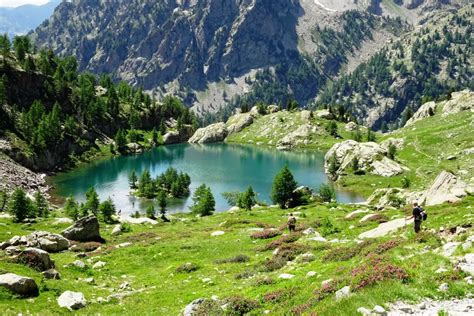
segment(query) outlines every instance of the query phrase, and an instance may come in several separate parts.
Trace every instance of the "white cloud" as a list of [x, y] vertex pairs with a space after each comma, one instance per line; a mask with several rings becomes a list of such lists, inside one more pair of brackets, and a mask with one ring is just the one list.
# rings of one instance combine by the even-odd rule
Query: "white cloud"
[[42, 5], [47, 3], [51, 1], [49, 0], [0, 0], [0, 7], [16, 7], [27, 4]]

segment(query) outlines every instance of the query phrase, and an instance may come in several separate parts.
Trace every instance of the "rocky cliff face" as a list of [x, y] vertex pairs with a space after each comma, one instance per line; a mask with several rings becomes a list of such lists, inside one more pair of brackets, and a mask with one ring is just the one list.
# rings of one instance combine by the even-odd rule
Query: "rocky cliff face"
[[[140, 85], [159, 96], [168, 92], [179, 93], [187, 104], [197, 106], [206, 111], [214, 111], [249, 92], [255, 93], [248, 101], [263, 100], [270, 103], [292, 98], [304, 104], [315, 96], [327, 78], [336, 76], [350, 54], [355, 54], [351, 64], [357, 64], [372, 54], [389, 39], [399, 35], [400, 26], [390, 28], [390, 23], [374, 15], [400, 17], [413, 22], [419, 18], [419, 13], [426, 9], [429, 3], [436, 8], [452, 1], [438, 0], [397, 1], [392, 7], [377, 0], [317, 0], [165, 0], [161, 1], [143, 0], [120, 1], [116, 0], [74, 0], [61, 3], [51, 18], [43, 23], [32, 35], [38, 45], [52, 48], [61, 55], [75, 55], [79, 61], [80, 68], [95, 73], [114, 73], [115, 77], [136, 85]], [[370, 15], [343, 15], [348, 10], [359, 10]], [[348, 30], [361, 33], [349, 35], [350, 43], [344, 35]], [[259, 68], [268, 72], [253, 77]], [[364, 42], [373, 43], [366, 47], [362, 46]]]

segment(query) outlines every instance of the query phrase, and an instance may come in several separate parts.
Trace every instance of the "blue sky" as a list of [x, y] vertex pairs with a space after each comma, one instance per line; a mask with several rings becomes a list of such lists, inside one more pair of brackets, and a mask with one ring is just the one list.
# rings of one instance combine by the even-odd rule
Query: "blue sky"
[[32, 4], [41, 5], [50, 2], [50, 0], [0, 0], [0, 7], [16, 7], [27, 4]]

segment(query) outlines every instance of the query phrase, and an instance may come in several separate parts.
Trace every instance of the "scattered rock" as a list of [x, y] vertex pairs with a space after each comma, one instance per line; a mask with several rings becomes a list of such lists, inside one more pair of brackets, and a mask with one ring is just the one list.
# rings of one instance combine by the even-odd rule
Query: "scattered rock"
[[305, 124], [300, 126], [295, 130], [287, 134], [281, 139], [277, 142], [277, 148], [281, 150], [288, 150], [298, 145], [304, 144], [306, 140], [318, 131], [318, 128], [310, 124]]
[[447, 292], [449, 289], [449, 285], [446, 283], [444, 283], [440, 285], [438, 289], [439, 291], [443, 292]]
[[117, 248], [122, 248], [127, 247], [133, 244], [130, 242], [125, 242], [120, 244], [119, 244], [114, 247]]
[[116, 225], [115, 225], [111, 233], [112, 236], [116, 236], [121, 234], [122, 232], [122, 225], [120, 224]]
[[93, 241], [100, 242], [104, 242], [104, 239], [100, 235], [99, 226], [99, 222], [95, 216], [87, 216], [80, 219], [75, 223], [61, 233], [63, 236], [71, 240], [84, 242]]
[[374, 313], [378, 315], [387, 315], [387, 312], [386, 311], [382, 306], [376, 305], [373, 310], [373, 314]]
[[327, 239], [323, 237], [319, 236], [317, 236], [315, 237], [307, 238], [307, 240], [315, 241], [320, 242], [327, 242]]
[[349, 297], [351, 293], [350, 287], [348, 286], [346, 286], [342, 288], [335, 293], [336, 300], [341, 300], [341, 299]]
[[315, 115], [319, 118], [330, 120], [334, 119], [334, 115], [326, 109], [322, 109], [324, 110], [319, 110], [315, 112]]
[[216, 236], [220, 236], [225, 234], [225, 232], [223, 231], [216, 231], [212, 233], [211, 232], [211, 236], [215, 237]]
[[68, 218], [56, 218], [55, 222], [53, 222], [53, 225], [70, 224], [74, 223], [74, 221], [72, 219]]
[[286, 273], [282, 274], [281, 274], [277, 277], [280, 279], [291, 279], [295, 277], [295, 275]]
[[352, 219], [356, 217], [357, 215], [367, 213], [370, 211], [366, 210], [359, 209], [357, 210], [356, 210], [350, 213], [345, 216], [346, 219]]
[[106, 262], [100, 261], [96, 262], [92, 267], [94, 269], [100, 269], [106, 266]]
[[119, 221], [122, 223], [137, 224], [146, 224], [157, 225], [158, 223], [158, 221], [145, 217], [135, 218], [128, 216], [122, 216], [124, 217], [120, 217]]
[[65, 291], [65, 292], [61, 294], [57, 300], [59, 306], [71, 310], [76, 310], [82, 308], [86, 306], [86, 301], [84, 296], [83, 293], [79, 292]]
[[440, 267], [442, 268], [437, 269], [435, 272], [436, 274], [440, 274], [448, 272], [448, 270], [444, 268]]
[[357, 312], [365, 316], [367, 316], [371, 315], [371, 311], [369, 309], [362, 307], [361, 307], [357, 309]]
[[317, 276], [317, 272], [313, 271], [309, 271], [306, 275], [308, 277], [312, 277]]
[[388, 313], [389, 316], [396, 316], [408, 314], [419, 315], [438, 315], [442, 312], [447, 313], [451, 316], [458, 315], [472, 315], [473, 313], [474, 299], [470, 298], [466, 298], [462, 299], [453, 299], [442, 301], [434, 301], [430, 299], [426, 299], [419, 304], [415, 305], [411, 305], [403, 302], [397, 302], [394, 304], [389, 304], [390, 311]]
[[39, 295], [39, 291], [38, 287], [36, 283], [33, 279], [27, 277], [21, 276], [12, 273], [0, 274], [0, 286], [6, 288], [10, 291], [18, 295], [25, 297], [33, 297]]
[[358, 126], [356, 123], [351, 121], [352, 122], [347, 123], [345, 126], [345, 130], [349, 132], [357, 130]]
[[451, 257], [456, 250], [457, 248], [460, 244], [459, 242], [449, 242], [442, 246], [443, 251], [443, 255], [447, 257]]
[[66, 250], [69, 248], [69, 241], [61, 235], [43, 231], [39, 231], [29, 234], [31, 235], [26, 236], [27, 240], [27, 246], [32, 247], [39, 248], [48, 252], [58, 252]]
[[316, 237], [320, 237], [321, 236], [314, 228], [310, 227], [303, 231], [303, 234], [306, 235], [316, 235]]
[[81, 260], [76, 260], [72, 263], [72, 267], [73, 266], [79, 269], [86, 269], [87, 267], [87, 265]]
[[361, 219], [358, 221], [361, 223], [365, 222], [370, 221], [379, 217], [379, 214], [369, 214], [367, 215], [366, 215]]
[[315, 260], [316, 260], [316, 256], [314, 254], [310, 253], [305, 253], [300, 255], [294, 260], [297, 262], [311, 262]]
[[321, 282], [321, 285], [324, 286], [329, 284], [334, 281], [332, 280], [334, 279], [327, 279], [329, 280], [325, 280]]
[[45, 279], [52, 279], [59, 280], [61, 278], [60, 274], [57, 270], [53, 269], [50, 269], [43, 272], [42, 273]]

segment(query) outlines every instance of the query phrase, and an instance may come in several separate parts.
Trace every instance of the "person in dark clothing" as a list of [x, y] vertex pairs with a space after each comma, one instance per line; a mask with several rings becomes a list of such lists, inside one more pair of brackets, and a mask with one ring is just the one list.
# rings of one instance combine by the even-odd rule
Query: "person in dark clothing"
[[288, 219], [288, 225], [289, 231], [290, 233], [295, 231], [296, 227], [296, 219], [291, 212]]
[[414, 202], [413, 205], [413, 209], [412, 216], [407, 219], [411, 219], [414, 218], [414, 227], [415, 233], [418, 233], [421, 229], [421, 223], [423, 219], [422, 215], [423, 209], [419, 206], [417, 202]]

